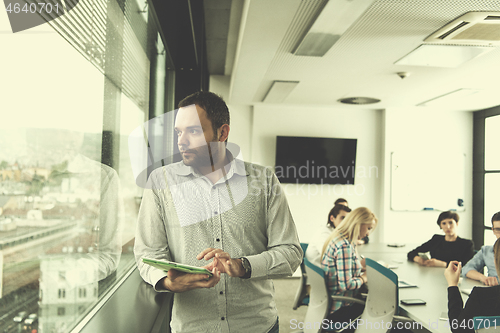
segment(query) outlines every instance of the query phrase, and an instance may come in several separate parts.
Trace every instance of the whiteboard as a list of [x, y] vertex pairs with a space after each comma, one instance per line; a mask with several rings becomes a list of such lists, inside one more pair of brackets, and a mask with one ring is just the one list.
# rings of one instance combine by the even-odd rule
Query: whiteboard
[[411, 211], [434, 210], [444, 211], [449, 210], [464, 211], [465, 166], [466, 156], [462, 153], [445, 153], [419, 152], [413, 151], [409, 152], [391, 152], [391, 210], [400, 211]]

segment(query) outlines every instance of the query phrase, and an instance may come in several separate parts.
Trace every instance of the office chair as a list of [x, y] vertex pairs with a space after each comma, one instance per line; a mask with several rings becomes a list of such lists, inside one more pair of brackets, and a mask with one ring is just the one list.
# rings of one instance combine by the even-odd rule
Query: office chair
[[368, 294], [364, 311], [359, 319], [359, 324], [355, 333], [374, 332], [388, 332], [387, 325], [376, 325], [376, 323], [385, 323], [397, 321], [410, 322], [414, 320], [396, 315], [399, 308], [398, 281], [398, 276], [391, 270], [383, 266], [370, 258], [365, 258], [368, 281]]
[[[398, 277], [394, 272], [371, 259], [366, 258], [366, 266], [368, 278], [368, 286], [369, 290], [366, 302], [356, 298], [341, 296], [335, 296], [329, 297], [324, 271], [320, 268], [314, 265], [305, 258], [304, 261], [306, 268], [309, 283], [311, 287], [310, 296], [310, 300], [304, 323], [308, 323], [310, 327], [304, 327], [304, 333], [315, 333], [322, 332], [321, 323], [328, 315], [332, 300], [343, 300], [363, 304], [365, 304], [365, 308], [359, 319], [356, 333], [373, 332], [389, 332], [387, 325], [376, 325], [383, 322], [385, 323], [392, 322], [394, 327], [396, 321], [407, 322], [414, 322], [409, 318], [396, 315], [399, 307], [398, 284]], [[342, 332], [341, 328], [340, 330], [334, 332]]]
[[[301, 274], [299, 287], [296, 293], [296, 294], [293, 305], [293, 310], [295, 310], [301, 306], [304, 305], [308, 305], [309, 301], [309, 293], [307, 289], [307, 274], [305, 268], [304, 260], [303, 260], [300, 265]], [[308, 245], [308, 243], [300, 243], [302, 249], [304, 254], [304, 259], [305, 257], [305, 253], [307, 249]]]
[[[364, 304], [364, 301], [356, 298], [340, 296], [329, 297], [324, 271], [310, 262], [307, 258], [304, 258], [304, 262], [306, 270], [308, 283], [310, 286], [309, 304], [304, 321], [305, 325], [303, 332], [306, 333], [317, 333], [322, 331], [322, 325], [323, 321], [328, 315], [332, 300], [344, 300]], [[342, 332], [340, 330], [336, 332]]]
[[474, 329], [476, 333], [496, 332], [500, 332], [500, 316], [478, 316], [473, 318], [474, 322]]

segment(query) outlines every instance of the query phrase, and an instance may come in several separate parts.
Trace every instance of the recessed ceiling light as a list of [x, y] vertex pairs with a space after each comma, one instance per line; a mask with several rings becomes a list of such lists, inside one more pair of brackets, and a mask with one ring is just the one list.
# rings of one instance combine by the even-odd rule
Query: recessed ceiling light
[[279, 103], [284, 101], [285, 99], [291, 92], [299, 83], [299, 81], [274, 81], [268, 92], [264, 98], [262, 102], [271, 103]]

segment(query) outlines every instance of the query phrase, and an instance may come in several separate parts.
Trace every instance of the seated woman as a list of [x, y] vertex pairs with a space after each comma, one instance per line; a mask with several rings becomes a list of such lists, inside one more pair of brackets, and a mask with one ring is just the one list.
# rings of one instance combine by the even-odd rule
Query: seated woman
[[[457, 231], [459, 217], [457, 213], [451, 211], [447, 211], [440, 214], [438, 218], [437, 223], [444, 232], [445, 236], [439, 235], [435, 235], [428, 241], [408, 253], [408, 260], [413, 261], [423, 266], [434, 267], [446, 267], [451, 260], [459, 261], [464, 265], [474, 256], [473, 243], [471, 240], [463, 239], [458, 236]], [[430, 252], [431, 259], [423, 259], [417, 254]]]
[[[367, 281], [366, 273], [362, 273], [362, 266], [356, 248], [358, 240], [370, 234], [377, 224], [377, 217], [367, 208], [361, 207], [352, 211], [335, 229], [323, 247], [323, 257], [321, 265], [326, 274], [328, 281], [328, 288], [330, 295], [351, 296], [355, 296], [357, 292]], [[363, 311], [364, 305], [347, 303], [342, 301], [333, 301], [328, 319], [337, 322], [348, 322], [360, 315]], [[343, 332], [349, 332], [347, 329]]]
[[337, 204], [329, 212], [326, 226], [321, 229], [315, 236], [313, 240], [309, 245], [306, 251], [305, 255], [308, 260], [312, 263], [317, 266], [321, 266], [322, 253], [323, 247], [326, 241], [330, 236], [333, 231], [344, 219], [351, 211], [351, 209], [345, 205], [341, 204]]
[[[342, 198], [338, 198], [334, 203], [334, 206], [339, 204], [342, 205], [348, 206], [348, 203], [346, 199]], [[367, 244], [369, 241], [369, 237], [367, 236], [357, 241], [358, 245]]]
[[[464, 309], [462, 298], [458, 286], [462, 265], [457, 261], [451, 261], [444, 273], [448, 284], [448, 314], [450, 326], [453, 333], [474, 333], [471, 319], [476, 316], [498, 316], [500, 313], [500, 285], [489, 287], [474, 287], [471, 292]], [[500, 238], [494, 243], [494, 259], [497, 273], [500, 277]]]

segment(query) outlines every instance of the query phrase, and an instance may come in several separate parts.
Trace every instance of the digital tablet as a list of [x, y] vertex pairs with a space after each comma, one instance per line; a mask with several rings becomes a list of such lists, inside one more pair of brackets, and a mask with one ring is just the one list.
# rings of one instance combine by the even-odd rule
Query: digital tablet
[[187, 273], [194, 274], [206, 274], [212, 277], [213, 273], [204, 268], [188, 265], [178, 263], [165, 260], [154, 259], [146, 258], [142, 258], [143, 262], [156, 268], [166, 271], [173, 269]]
[[386, 245], [389, 247], [396, 247], [394, 248], [405, 247], [406, 245], [407, 244], [400, 243], [390, 243]]
[[401, 303], [405, 305], [424, 305], [427, 303], [423, 300], [419, 299], [403, 299], [405, 300], [401, 300]]
[[394, 269], [398, 268], [398, 266], [394, 264], [389, 264], [382, 260], [379, 260], [376, 262], [383, 266], [390, 269]]
[[403, 280], [398, 280], [398, 288], [409, 288], [416, 287], [418, 286], [414, 284]]

